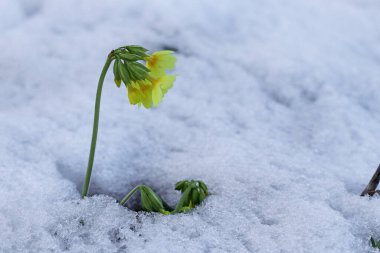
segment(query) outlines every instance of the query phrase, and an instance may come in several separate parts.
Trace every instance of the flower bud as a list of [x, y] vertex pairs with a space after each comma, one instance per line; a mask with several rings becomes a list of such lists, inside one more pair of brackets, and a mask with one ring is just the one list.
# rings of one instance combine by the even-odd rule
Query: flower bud
[[187, 187], [189, 183], [189, 181], [187, 180], [184, 180], [177, 182], [175, 186], [175, 190], [181, 191], [183, 193]]
[[126, 52], [118, 54], [123, 60], [134, 62], [135, 61], [142, 60], [144, 59], [140, 56], [135, 54], [127, 53], [129, 52]]
[[150, 187], [142, 185], [140, 187], [141, 201], [141, 205], [144, 211], [151, 212], [159, 212], [164, 213], [166, 212], [161, 199]]
[[142, 57], [148, 57], [149, 55], [145, 53], [148, 51], [146, 48], [139, 46], [135, 45], [131, 45], [129, 46], [124, 47], [131, 53]]
[[119, 68], [120, 60], [118, 59], [116, 59], [114, 63], [113, 70], [114, 76], [114, 80], [118, 88], [119, 86], [120, 88], [121, 82], [121, 77], [119, 72]]
[[179, 202], [176, 207], [174, 211], [174, 213], [187, 211], [202, 203], [208, 194], [208, 189], [205, 183], [201, 181], [191, 180], [192, 181], [186, 180], [182, 180], [184, 181], [180, 181], [176, 184], [175, 189], [181, 191], [182, 195]]
[[127, 69], [124, 64], [120, 61], [119, 65], [118, 63], [118, 68], [120, 76], [125, 85], [128, 86], [131, 80], [130, 74], [129, 73]]

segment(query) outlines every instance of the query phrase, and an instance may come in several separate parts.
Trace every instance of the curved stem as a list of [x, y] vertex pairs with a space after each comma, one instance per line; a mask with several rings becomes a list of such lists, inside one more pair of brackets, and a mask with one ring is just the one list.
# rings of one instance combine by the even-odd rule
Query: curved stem
[[128, 193], [120, 202], [120, 203], [123, 207], [126, 203], [131, 197], [139, 188], [142, 185], [139, 185], [137, 186]]
[[99, 79], [97, 91], [96, 95], [95, 110], [93, 127], [92, 138], [89, 157], [86, 175], [82, 195], [83, 199], [87, 195], [89, 187], [92, 170], [93, 165], [96, 146], [98, 127], [99, 119], [100, 105], [102, 89], [104, 80], [109, 67], [113, 59], [112, 57], [108, 56], [105, 64], [103, 68]]

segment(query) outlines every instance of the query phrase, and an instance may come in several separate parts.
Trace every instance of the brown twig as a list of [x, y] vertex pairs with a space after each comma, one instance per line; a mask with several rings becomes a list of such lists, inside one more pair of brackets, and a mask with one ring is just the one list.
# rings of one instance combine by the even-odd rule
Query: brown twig
[[367, 195], [372, 196], [377, 192], [376, 189], [379, 183], [380, 179], [380, 165], [379, 165], [376, 171], [366, 187], [363, 191], [360, 196], [364, 196]]

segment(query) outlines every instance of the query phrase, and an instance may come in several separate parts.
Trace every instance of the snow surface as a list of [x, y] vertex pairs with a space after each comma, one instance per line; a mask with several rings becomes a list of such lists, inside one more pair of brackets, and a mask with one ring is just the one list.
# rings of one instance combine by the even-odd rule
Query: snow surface
[[[314, 252], [369, 252], [368, 240], [371, 235], [380, 240], [380, 198], [362, 198], [358, 196], [372, 175], [380, 160], [380, 2], [376, 0], [316, 0], [186, 1], [170, 0], [154, 1], [0, 0], [0, 252]], [[160, 107], [153, 110], [138, 109], [129, 105], [125, 88], [117, 89], [111, 75], [107, 75], [101, 106], [99, 136], [91, 188], [92, 198], [81, 200], [80, 195], [89, 151], [97, 80], [109, 50], [127, 44], [141, 44], [153, 50], [168, 48], [176, 49], [178, 79]], [[188, 214], [167, 216], [130, 211], [115, 202], [136, 185], [142, 183], [150, 185], [169, 203], [174, 204], [181, 195], [173, 189], [175, 182], [183, 179], [202, 179], [208, 184], [211, 194], [202, 206]]]

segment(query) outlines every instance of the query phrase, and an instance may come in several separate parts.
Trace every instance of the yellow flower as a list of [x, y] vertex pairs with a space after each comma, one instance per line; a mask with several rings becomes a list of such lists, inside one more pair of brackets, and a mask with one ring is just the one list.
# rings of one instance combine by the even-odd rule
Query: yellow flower
[[173, 82], [175, 81], [176, 77], [175, 75], [164, 75], [164, 76], [153, 78], [149, 84], [134, 86], [128, 86], [128, 95], [130, 103], [134, 105], [138, 104], [140, 106], [142, 103], [145, 108], [157, 107], [160, 102], [169, 89], [173, 86]]
[[147, 68], [151, 71], [151, 75], [154, 76], [164, 76], [166, 70], [170, 70], [174, 69], [176, 60], [175, 56], [173, 55], [173, 51], [168, 50], [164, 50], [162, 51], [154, 52], [151, 56], [146, 59], [146, 64]]
[[[165, 71], [174, 69], [175, 65], [176, 59], [172, 51], [166, 50], [155, 52], [150, 55], [146, 54], [147, 49], [137, 46], [128, 46], [116, 52], [116, 58], [113, 71], [114, 71], [116, 85], [120, 87], [122, 81], [126, 85], [128, 92], [128, 97], [131, 104], [141, 106], [141, 104], [146, 108], [157, 107], [160, 102], [162, 101], [163, 97], [172, 86], [176, 78], [175, 75], [167, 75]], [[141, 61], [146, 61], [145, 66]]]
[[131, 104], [141, 106], [142, 103], [145, 108], [151, 108], [152, 106], [152, 85], [143, 85], [145, 86], [140, 86], [137, 88], [131, 87], [133, 86], [128, 86], [128, 97]]
[[152, 85], [152, 82], [151, 81], [147, 79], [142, 79], [144, 80], [140, 80], [130, 81], [130, 86], [134, 87], [132, 88], [137, 88], [137, 89], [142, 86], [148, 86]]
[[173, 85], [174, 81], [175, 81], [176, 77], [175, 75], [165, 75], [163, 76], [152, 80], [152, 101], [154, 106], [158, 106], [158, 105], [162, 100], [162, 99], [167, 92]]

